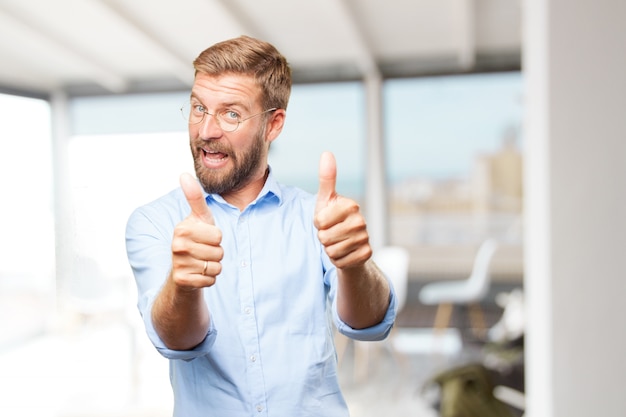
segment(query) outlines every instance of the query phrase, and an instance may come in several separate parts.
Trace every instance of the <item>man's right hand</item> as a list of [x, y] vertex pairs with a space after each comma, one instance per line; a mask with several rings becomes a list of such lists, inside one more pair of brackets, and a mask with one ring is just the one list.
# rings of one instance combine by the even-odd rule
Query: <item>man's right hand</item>
[[221, 272], [221, 262], [224, 253], [221, 244], [222, 234], [220, 230], [215, 224], [212, 214], [206, 202], [200, 185], [196, 179], [189, 174], [184, 173], [180, 178], [180, 184], [191, 209], [190, 215], [175, 227], [172, 242], [172, 266], [171, 277], [175, 284], [182, 289], [196, 289], [204, 287], [209, 287], [215, 284], [217, 275]]
[[175, 227], [172, 243], [172, 268], [169, 276], [154, 303], [151, 314], [155, 329], [167, 347], [176, 350], [186, 350], [197, 346], [206, 337], [210, 322], [210, 315], [201, 289], [215, 284], [217, 275], [221, 272], [221, 261], [223, 257], [223, 250], [221, 246], [222, 232], [215, 226], [213, 217], [206, 203], [199, 183], [190, 174], [183, 174], [180, 179], [182, 189], [191, 208], [191, 214]]

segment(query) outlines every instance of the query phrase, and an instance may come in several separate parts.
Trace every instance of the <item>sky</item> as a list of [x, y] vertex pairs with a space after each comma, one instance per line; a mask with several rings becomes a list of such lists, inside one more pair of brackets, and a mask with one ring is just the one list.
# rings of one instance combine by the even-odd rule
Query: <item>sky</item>
[[[482, 75], [436, 77], [387, 81], [383, 96], [385, 109], [383, 118], [388, 176], [391, 182], [416, 177], [435, 179], [467, 176], [476, 154], [495, 151], [501, 144], [504, 133], [509, 129], [519, 130], [522, 122], [522, 79], [519, 72]], [[319, 155], [325, 150], [333, 151], [337, 157], [339, 185], [353, 192], [362, 185], [366, 168], [364, 92], [358, 83], [295, 86], [288, 110], [287, 124], [282, 135], [273, 145], [271, 161], [282, 177], [311, 188], [311, 172], [316, 172]]]
[[[498, 148], [507, 129], [519, 130], [522, 118], [522, 75], [518, 72], [457, 76], [444, 76], [386, 81], [383, 93], [384, 107], [383, 124], [388, 177], [393, 182], [413, 177], [434, 178], [463, 177], [467, 174], [477, 153], [493, 151]], [[365, 94], [359, 82], [341, 83], [294, 85], [287, 112], [287, 121], [282, 134], [272, 145], [270, 162], [279, 179], [313, 191], [319, 157], [324, 150], [332, 151], [338, 160], [338, 184], [351, 194], [362, 192], [366, 168], [366, 145]], [[71, 104], [74, 132], [78, 135], [93, 135], [125, 133], [185, 132], [186, 125], [178, 110], [187, 97], [187, 93], [168, 93], [159, 95], [138, 95], [127, 97], [87, 97], [74, 100]]]
[[[384, 107], [383, 118], [388, 176], [392, 182], [416, 176], [431, 178], [461, 177], [466, 175], [476, 154], [497, 149], [504, 133], [510, 128], [519, 130], [522, 118], [522, 78], [519, 72], [448, 76], [390, 80], [386, 82], [383, 93]], [[360, 82], [295, 85], [287, 111], [287, 122], [282, 134], [272, 145], [270, 162], [281, 180], [304, 186], [315, 177], [319, 156], [325, 150], [333, 151], [337, 159], [340, 178], [348, 187], [362, 186], [366, 165], [365, 142], [366, 138], [365, 101], [364, 91]], [[157, 96], [142, 95], [120, 98], [115, 96], [75, 99], [71, 105], [74, 123], [73, 130], [79, 135], [126, 133], [185, 132], [186, 125], [178, 110], [187, 97], [187, 93], [168, 93]]]
[[520, 130], [522, 119], [522, 81], [520, 73], [504, 73], [466, 76], [461, 78], [449, 76], [417, 80], [397, 80], [389, 83], [385, 96], [387, 137], [390, 143], [388, 159], [393, 168], [391, 172], [394, 178], [407, 177], [417, 175], [434, 178], [465, 175], [469, 169], [474, 156], [478, 153], [492, 151], [500, 147], [505, 132], [509, 129]]

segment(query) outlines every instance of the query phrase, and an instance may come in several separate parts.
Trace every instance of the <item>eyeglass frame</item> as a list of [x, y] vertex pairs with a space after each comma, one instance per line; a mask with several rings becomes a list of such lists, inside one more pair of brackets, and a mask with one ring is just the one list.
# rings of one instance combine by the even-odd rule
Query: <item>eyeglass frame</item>
[[[234, 132], [239, 128], [240, 124], [252, 118], [257, 117], [266, 113], [278, 110], [276, 107], [268, 109], [250, 116], [243, 118], [238, 117], [236, 126], [231, 130], [224, 129], [224, 128], [220, 122], [223, 119], [218, 114], [214, 114], [209, 112], [205, 110], [202, 111], [203, 114], [199, 121], [195, 122], [191, 122], [190, 118], [193, 107], [190, 103], [185, 103], [180, 109], [182, 116], [190, 125], [194, 125], [201, 124], [205, 119], [205, 115], [213, 116], [221, 130], [230, 133]], [[185, 106], [190, 105], [189, 113], [186, 117]], [[224, 110], [225, 112], [229, 110]]]

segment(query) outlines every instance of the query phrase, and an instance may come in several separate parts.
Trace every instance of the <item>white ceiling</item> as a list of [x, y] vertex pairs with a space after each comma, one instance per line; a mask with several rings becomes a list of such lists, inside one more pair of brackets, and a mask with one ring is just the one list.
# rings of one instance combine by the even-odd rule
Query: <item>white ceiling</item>
[[412, 76], [427, 74], [519, 69], [521, 48], [521, 12], [518, 0], [139, 0], [0, 0], [0, 91], [45, 96], [58, 89], [74, 95], [184, 89], [191, 83], [193, 74], [191, 63], [201, 50], [218, 41], [244, 34], [258, 37], [272, 42], [290, 60], [296, 82], [327, 81], [357, 79], [370, 72], [378, 73], [385, 77]]

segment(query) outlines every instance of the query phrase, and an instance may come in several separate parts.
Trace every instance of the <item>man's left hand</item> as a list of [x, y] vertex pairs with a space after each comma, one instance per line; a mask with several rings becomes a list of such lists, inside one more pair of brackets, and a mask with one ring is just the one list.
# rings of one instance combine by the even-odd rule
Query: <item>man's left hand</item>
[[336, 267], [344, 269], [363, 265], [372, 255], [365, 219], [361, 212], [358, 204], [353, 200], [337, 194], [336, 189], [336, 179], [337, 173], [336, 162], [333, 154], [325, 151], [321, 156], [319, 170], [319, 187], [314, 218], [314, 224], [318, 231], [318, 237], [330, 259]]

